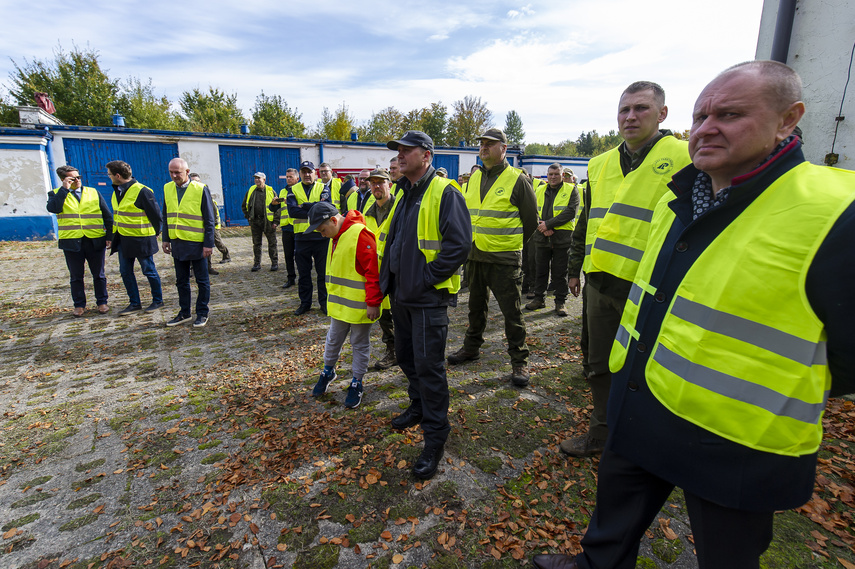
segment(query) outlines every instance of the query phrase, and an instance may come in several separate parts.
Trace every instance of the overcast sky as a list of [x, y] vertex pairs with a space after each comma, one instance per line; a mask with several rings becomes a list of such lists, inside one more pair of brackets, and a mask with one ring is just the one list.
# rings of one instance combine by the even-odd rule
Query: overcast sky
[[259, 92], [281, 95], [311, 129], [317, 122], [325, 106], [333, 110], [343, 102], [361, 123], [373, 113], [391, 105], [404, 112], [440, 101], [451, 110], [451, 103], [468, 95], [480, 96], [493, 113], [495, 126], [503, 126], [507, 112], [516, 109], [523, 121], [527, 142], [559, 142], [594, 129], [602, 133], [616, 128], [616, 107], [623, 87], [635, 80], [654, 80], [664, 87], [670, 114], [663, 126], [677, 130], [689, 128], [692, 104], [704, 85], [727, 66], [754, 58], [763, 0], [567, 0], [551, 2], [520, 2], [469, 0], [420, 2], [365, 0], [347, 2], [330, 0], [296, 1], [245, 0], [236, 3], [216, 0], [171, 2], [62, 1], [46, 0], [36, 3], [1, 0], [2, 28], [0, 47], [0, 82], [6, 87], [13, 60], [51, 59], [57, 46], [95, 49], [110, 77], [152, 79], [157, 93], [176, 101], [184, 90], [213, 86], [235, 94], [247, 118]]

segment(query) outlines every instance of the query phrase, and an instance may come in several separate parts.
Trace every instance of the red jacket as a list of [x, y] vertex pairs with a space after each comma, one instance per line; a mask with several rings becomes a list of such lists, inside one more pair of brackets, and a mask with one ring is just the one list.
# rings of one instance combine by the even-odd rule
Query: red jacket
[[[374, 233], [365, 227], [359, 234], [356, 251], [355, 270], [366, 279], [365, 288], [367, 306], [374, 307], [380, 306], [384, 297], [379, 286], [379, 277], [377, 247]], [[356, 222], [365, 225], [366, 221], [361, 212], [352, 209], [347, 214], [342, 223], [338, 234], [332, 238], [331, 248], [334, 252], [340, 235]]]

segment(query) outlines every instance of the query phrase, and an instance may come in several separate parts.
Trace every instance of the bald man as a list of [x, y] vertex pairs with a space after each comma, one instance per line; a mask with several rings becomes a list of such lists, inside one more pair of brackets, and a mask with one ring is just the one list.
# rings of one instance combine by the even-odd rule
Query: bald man
[[166, 323], [168, 328], [193, 321], [191, 313], [191, 289], [189, 281], [191, 266], [195, 277], [198, 289], [194, 327], [203, 327], [207, 324], [209, 311], [210, 287], [207, 259], [212, 254], [214, 243], [215, 216], [213, 203], [208, 187], [189, 178], [189, 168], [185, 159], [175, 158], [169, 162], [168, 169], [172, 181], [164, 185], [164, 218], [167, 226], [162, 235], [162, 249], [165, 254], [172, 255], [175, 268], [180, 310], [178, 314]]

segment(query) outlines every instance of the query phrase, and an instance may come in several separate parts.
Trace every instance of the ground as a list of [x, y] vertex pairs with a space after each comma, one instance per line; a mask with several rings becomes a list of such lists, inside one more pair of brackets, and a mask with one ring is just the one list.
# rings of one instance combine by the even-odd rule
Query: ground
[[[398, 367], [366, 375], [364, 403], [356, 411], [343, 408], [350, 357], [347, 349], [330, 392], [318, 401], [308, 396], [320, 370], [327, 319], [315, 309], [299, 318], [291, 315], [298, 303], [295, 289], [282, 290], [284, 271], [252, 273], [249, 232], [238, 228], [223, 231], [234, 260], [213, 277], [211, 315], [207, 328], [163, 326], [178, 311], [173, 268], [162, 253], [155, 258], [164, 283], [165, 310], [117, 318], [127, 301], [115, 257], [107, 261], [111, 314], [100, 316], [91, 304], [83, 318], [73, 318], [64, 260], [55, 243], [0, 243], [0, 521], [0, 566], [7, 568], [111, 567], [494, 568], [530, 566], [530, 557], [539, 552], [575, 552], [594, 506], [597, 459], [568, 460], [556, 449], [559, 441], [585, 429], [590, 400], [581, 372], [578, 344], [580, 301], [570, 301], [568, 318], [555, 317], [549, 297], [546, 309], [526, 314], [532, 370], [531, 386], [518, 390], [504, 378], [510, 371], [498, 309], [494, 303], [481, 360], [450, 368], [452, 431], [440, 471], [432, 481], [420, 482], [409, 475], [422, 443], [417, 427], [402, 433], [389, 429], [389, 418], [407, 406], [406, 383]], [[763, 560], [763, 567], [853, 567], [853, 405], [850, 400], [832, 400], [826, 418], [826, 432], [814, 499], [799, 511], [777, 514], [775, 541]], [[684, 502], [675, 491], [643, 540], [638, 567], [696, 568]], [[466, 320], [466, 293], [451, 314], [448, 352], [461, 346]], [[372, 338], [373, 361], [384, 353], [378, 328]], [[144, 303], [150, 299], [146, 280], [138, 273]]]

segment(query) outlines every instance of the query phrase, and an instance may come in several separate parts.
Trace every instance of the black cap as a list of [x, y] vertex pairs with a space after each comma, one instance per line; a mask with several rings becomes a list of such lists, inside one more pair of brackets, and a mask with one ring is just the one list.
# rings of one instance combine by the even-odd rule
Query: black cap
[[425, 133], [420, 131], [407, 131], [401, 139], [387, 142], [387, 148], [393, 150], [397, 150], [399, 145], [416, 147], [420, 147], [433, 152], [434, 146], [432, 139]]
[[312, 233], [325, 221], [339, 213], [337, 208], [332, 204], [328, 202], [318, 202], [309, 209], [308, 217], [310, 225], [304, 232], [306, 234]]
[[311, 161], [305, 161], [300, 164], [299, 170], [303, 170], [304, 169], [315, 170], [315, 166], [314, 165]]

